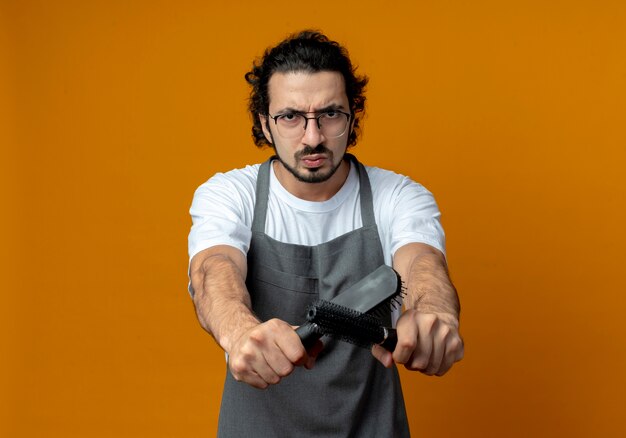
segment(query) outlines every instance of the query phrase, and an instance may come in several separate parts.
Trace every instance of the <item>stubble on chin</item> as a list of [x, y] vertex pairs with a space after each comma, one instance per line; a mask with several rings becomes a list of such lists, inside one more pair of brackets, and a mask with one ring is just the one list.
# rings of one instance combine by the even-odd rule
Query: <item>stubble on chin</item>
[[336, 172], [342, 164], [343, 158], [335, 165], [330, 169], [324, 171], [319, 168], [306, 168], [298, 169], [297, 167], [303, 157], [309, 155], [317, 153], [325, 153], [329, 162], [334, 163], [334, 153], [322, 145], [315, 148], [307, 147], [302, 150], [295, 153], [294, 156], [295, 168], [287, 163], [275, 152], [278, 159], [284, 168], [292, 174], [298, 181], [306, 183], [321, 183], [330, 179]]

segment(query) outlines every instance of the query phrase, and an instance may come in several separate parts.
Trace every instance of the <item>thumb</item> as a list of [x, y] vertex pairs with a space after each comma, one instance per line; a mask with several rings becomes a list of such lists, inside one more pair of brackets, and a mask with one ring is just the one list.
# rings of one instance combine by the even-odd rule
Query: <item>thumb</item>
[[393, 363], [392, 353], [388, 351], [384, 348], [379, 345], [374, 345], [371, 350], [372, 354], [381, 364], [387, 368], [391, 367]]
[[319, 353], [323, 350], [324, 346], [323, 342], [321, 340], [317, 340], [316, 342], [307, 352], [308, 357], [305, 364], [304, 363], [305, 368], [310, 369], [312, 369], [315, 363], [317, 357]]

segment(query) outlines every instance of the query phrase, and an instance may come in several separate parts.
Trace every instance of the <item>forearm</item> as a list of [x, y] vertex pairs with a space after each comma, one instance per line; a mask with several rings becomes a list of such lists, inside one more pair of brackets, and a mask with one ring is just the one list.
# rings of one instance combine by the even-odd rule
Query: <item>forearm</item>
[[457, 292], [449, 277], [447, 266], [444, 256], [438, 251], [425, 245], [420, 245], [418, 250], [407, 251], [405, 255], [400, 254], [401, 266], [401, 274], [406, 287], [406, 295], [404, 303], [406, 309], [414, 309], [422, 313], [432, 313], [447, 316], [445, 319], [452, 323], [458, 324], [460, 305]]
[[193, 299], [198, 319], [202, 327], [214, 337], [216, 341], [225, 351], [229, 352], [234, 341], [250, 328], [260, 323], [251, 310], [250, 297], [245, 284], [245, 275], [237, 264], [229, 257], [223, 254], [218, 253], [205, 256], [192, 273], [192, 284], [194, 291]]
[[391, 366], [392, 359], [397, 363], [404, 364], [407, 369], [420, 371], [429, 375], [444, 375], [455, 362], [461, 360], [464, 354], [464, 344], [459, 332], [459, 321], [460, 305], [456, 290], [449, 278], [445, 259], [442, 253], [434, 248], [422, 243], [415, 243], [402, 246], [394, 256], [394, 266], [406, 284], [406, 295], [404, 299], [405, 311], [399, 318], [396, 326], [398, 338], [397, 346], [392, 355], [378, 346], [372, 352], [385, 366]]
[[309, 355], [294, 330], [288, 323], [275, 318], [261, 323], [252, 312], [250, 296], [245, 283], [247, 269], [246, 258], [238, 249], [226, 246], [211, 248], [195, 256], [191, 263], [191, 279], [194, 292], [193, 299], [199, 321], [203, 328], [213, 336], [217, 342], [229, 355], [228, 366], [234, 378], [259, 388], [278, 383], [282, 378], [290, 374], [296, 366], [312, 367], [319, 348]]

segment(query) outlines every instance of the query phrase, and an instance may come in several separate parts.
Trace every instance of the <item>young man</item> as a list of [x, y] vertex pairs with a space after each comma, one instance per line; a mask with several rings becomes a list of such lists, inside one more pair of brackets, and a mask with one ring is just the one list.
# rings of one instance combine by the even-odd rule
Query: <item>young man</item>
[[[257, 146], [272, 146], [275, 156], [262, 165], [254, 165], [214, 176], [196, 191], [191, 209], [193, 224], [189, 238], [191, 291], [200, 323], [227, 353], [228, 367], [219, 420], [219, 437], [311, 436], [401, 437], [410, 435], [396, 364], [431, 375], [444, 375], [463, 355], [463, 343], [459, 333], [459, 301], [448, 276], [438, 208], [431, 194], [420, 185], [403, 176], [378, 168], [364, 166], [345, 150], [356, 142], [365, 101], [364, 88], [368, 79], [356, 75], [345, 49], [318, 32], [306, 31], [290, 37], [268, 51], [245, 77], [252, 88], [249, 107], [254, 121], [253, 136]], [[327, 340], [306, 351], [293, 329], [304, 321], [306, 306], [317, 298], [330, 299], [383, 264], [394, 266], [406, 284], [403, 314], [394, 316], [399, 341], [393, 354], [376, 345], [371, 352], [340, 341]]]

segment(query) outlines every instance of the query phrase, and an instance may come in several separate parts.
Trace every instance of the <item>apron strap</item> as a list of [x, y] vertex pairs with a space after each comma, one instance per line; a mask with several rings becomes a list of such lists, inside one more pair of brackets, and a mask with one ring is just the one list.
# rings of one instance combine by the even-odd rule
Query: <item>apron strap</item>
[[360, 202], [363, 227], [369, 227], [376, 226], [373, 204], [373, 197], [370, 182], [365, 168], [357, 159], [354, 155], [346, 153], [346, 157], [350, 159], [355, 165], [359, 176], [360, 190]]
[[256, 194], [254, 215], [251, 230], [253, 233], [257, 232], [264, 233], [265, 229], [267, 208], [269, 195], [270, 168], [271, 162], [276, 156], [272, 156], [268, 160], [261, 164], [258, 174], [256, 186]]

